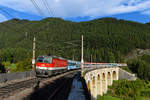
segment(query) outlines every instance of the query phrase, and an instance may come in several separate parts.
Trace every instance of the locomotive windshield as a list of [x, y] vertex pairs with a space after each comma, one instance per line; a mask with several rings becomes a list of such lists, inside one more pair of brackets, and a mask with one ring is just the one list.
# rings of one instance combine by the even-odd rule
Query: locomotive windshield
[[51, 63], [52, 62], [52, 58], [50, 57], [38, 57], [37, 60], [37, 62], [46, 63]]

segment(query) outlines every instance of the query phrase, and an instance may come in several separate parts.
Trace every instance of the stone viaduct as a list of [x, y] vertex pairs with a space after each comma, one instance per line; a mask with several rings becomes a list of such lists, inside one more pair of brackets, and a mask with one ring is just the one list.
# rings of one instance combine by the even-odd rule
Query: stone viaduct
[[99, 95], [103, 96], [103, 94], [107, 93], [108, 87], [109, 86], [113, 84], [113, 80], [124, 79], [132, 80], [136, 80], [136, 79], [135, 75], [125, 71], [118, 67], [108, 67], [104, 68], [99, 68], [87, 70], [85, 71], [84, 78], [85, 79], [88, 90], [91, 96], [91, 100], [97, 100], [97, 96]]

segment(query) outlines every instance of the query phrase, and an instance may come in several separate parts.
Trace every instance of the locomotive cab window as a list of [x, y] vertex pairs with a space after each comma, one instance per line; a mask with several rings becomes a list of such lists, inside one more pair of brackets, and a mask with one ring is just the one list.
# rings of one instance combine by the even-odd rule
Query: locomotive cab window
[[43, 61], [45, 63], [51, 63], [52, 62], [52, 58], [44, 58]]
[[42, 57], [38, 57], [37, 60], [37, 62], [43, 62], [43, 58]]
[[50, 57], [38, 57], [37, 60], [37, 62], [46, 63], [51, 63], [52, 62], [52, 58]]

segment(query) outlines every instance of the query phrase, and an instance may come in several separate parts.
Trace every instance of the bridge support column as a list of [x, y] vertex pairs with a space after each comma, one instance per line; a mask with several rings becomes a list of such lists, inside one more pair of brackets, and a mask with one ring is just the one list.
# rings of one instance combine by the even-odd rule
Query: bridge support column
[[113, 83], [113, 76], [111, 71], [111, 84], [110, 85], [114, 84]]
[[107, 79], [108, 75], [109, 74], [105, 73], [106, 75], [106, 79], [105, 77], [106, 83], [106, 87], [104, 88], [106, 88], [104, 93], [106, 94], [108, 89], [108, 80]]
[[92, 80], [90, 80], [90, 89], [89, 93], [90, 91], [91, 100], [92, 100], [92, 95], [93, 89], [91, 88], [93, 88], [92, 84]]
[[109, 86], [112, 85], [112, 80], [111, 73], [109, 71], [107, 74], [107, 81]]
[[117, 76], [117, 80], [119, 80], [119, 68], [115, 68], [117, 69], [116, 72]]
[[87, 84], [88, 91], [90, 94], [91, 90], [91, 86], [90, 88], [91, 84], [90, 86], [90, 81], [88, 81]]
[[93, 77], [91, 83], [91, 100], [97, 100], [97, 78], [95, 77]]
[[97, 95], [103, 96], [101, 95], [103, 95], [102, 89], [103, 91], [102, 82], [102, 75], [98, 75], [97, 80]]
[[113, 80], [118, 80], [117, 73], [118, 72], [114, 71], [112, 73]]
[[107, 81], [107, 75], [108, 74], [104, 73], [102, 75], [102, 82], [103, 86], [102, 84], [103, 89], [103, 93], [104, 95], [107, 91], [107, 84], [108, 86]]
[[95, 92], [94, 96], [95, 100], [97, 100], [97, 76], [95, 79], [95, 90], [94, 88]]

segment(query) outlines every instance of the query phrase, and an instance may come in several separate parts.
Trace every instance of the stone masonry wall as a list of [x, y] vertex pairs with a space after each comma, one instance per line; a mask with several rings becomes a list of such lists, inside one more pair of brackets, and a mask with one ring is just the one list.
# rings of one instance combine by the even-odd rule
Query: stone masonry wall
[[123, 79], [132, 80], [136, 80], [136, 78], [135, 74], [132, 74], [120, 68], [119, 69], [119, 79]]

